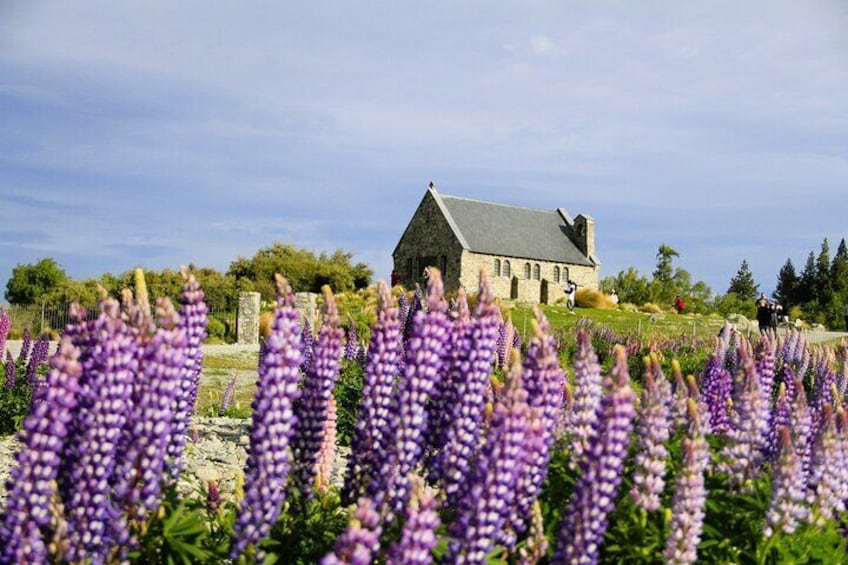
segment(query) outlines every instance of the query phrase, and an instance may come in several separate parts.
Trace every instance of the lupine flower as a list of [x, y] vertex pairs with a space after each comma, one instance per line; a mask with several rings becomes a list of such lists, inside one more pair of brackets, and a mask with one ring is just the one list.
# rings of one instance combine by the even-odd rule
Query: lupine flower
[[46, 336], [43, 336], [36, 340], [32, 348], [32, 352], [27, 367], [27, 379], [30, 384], [34, 386], [37, 384], [36, 381], [38, 377], [37, 372], [40, 366], [46, 364], [48, 360], [49, 350], [49, 342]]
[[697, 548], [701, 537], [705, 512], [706, 492], [704, 485], [704, 461], [699, 461], [692, 439], [686, 438], [683, 442], [683, 464], [676, 480], [672, 504], [670, 531], [663, 554], [668, 564], [688, 564], [697, 562]]
[[836, 489], [836, 499], [843, 501], [848, 501], [848, 467], [845, 463], [848, 459], [848, 415], [841, 407], [836, 410], [835, 416], [837, 435], [837, 459], [840, 463], [838, 468], [840, 472], [837, 491]]
[[519, 332], [515, 330], [513, 338], [512, 347], [512, 348], [518, 351], [521, 351], [522, 345], [522, 338]]
[[799, 378], [794, 386], [797, 391], [792, 407], [792, 417], [791, 436], [794, 442], [795, 450], [800, 461], [803, 473], [803, 477], [808, 477], [811, 463], [811, 451], [814, 438], [812, 426], [812, 416], [807, 401], [804, 386], [802, 381]]
[[731, 486], [740, 486], [759, 475], [760, 465], [767, 446], [767, 436], [769, 420], [769, 402], [761, 388], [761, 378], [750, 355], [744, 347], [740, 347], [737, 354], [742, 372], [733, 404], [734, 408], [727, 434], [728, 441], [722, 452], [723, 463], [720, 468], [723, 472], [728, 473]]
[[483, 564], [498, 538], [511, 510], [521, 463], [523, 445], [527, 434], [529, 409], [527, 402], [527, 393], [522, 384], [522, 371], [518, 355], [515, 351], [507, 379], [503, 399], [495, 405], [484, 443], [474, 463], [457, 506], [456, 518], [448, 530], [454, 539], [449, 545], [447, 562], [460, 564]]
[[405, 516], [404, 525], [400, 540], [389, 550], [386, 561], [387, 565], [427, 565], [432, 563], [433, 558], [431, 553], [437, 542], [435, 531], [441, 523], [437, 511], [438, 502], [435, 489], [425, 486], [421, 478], [413, 477], [411, 481], [411, 496], [405, 510]]
[[213, 480], [209, 480], [207, 483], [206, 508], [209, 513], [216, 516], [221, 508], [222, 501], [217, 481]]
[[713, 434], [725, 434], [730, 424], [729, 419], [729, 403], [731, 396], [733, 380], [730, 372], [724, 367], [719, 354], [714, 353], [710, 358], [705, 369], [702, 381], [701, 394], [705, 401], [709, 412], [709, 427]]
[[6, 391], [12, 390], [15, 386], [16, 382], [16, 362], [9, 351], [6, 351], [5, 378], [4, 387]]
[[755, 353], [756, 361], [756, 370], [760, 379], [761, 389], [766, 399], [771, 399], [774, 387], [775, 373], [775, 350], [770, 339], [766, 334], [761, 337]]
[[1, 305], [0, 307], [0, 358], [2, 358], [3, 354], [6, 350], [5, 348], [6, 346], [8, 335], [10, 327], [10, 320], [6, 311]]
[[303, 361], [301, 367], [302, 372], [305, 374], [309, 369], [311, 365], [313, 355], [314, 339], [313, 330], [308, 318], [304, 317], [303, 323], [302, 334]]
[[[420, 286], [416, 282], [416, 287], [406, 315], [404, 319], [404, 343], [408, 340], [412, 331], [415, 321], [416, 316], [420, 311], [424, 310], [424, 293]], [[428, 293], [430, 284], [428, 278]]]
[[322, 432], [322, 444], [317, 456], [315, 468], [315, 491], [322, 493], [326, 493], [329, 486], [336, 452], [337, 420], [337, 408], [336, 401], [334, 396], [330, 396], [327, 402], [326, 415]]
[[530, 407], [530, 424], [524, 449], [518, 481], [516, 485], [516, 497], [507, 526], [510, 536], [503, 540], [506, 547], [513, 547], [517, 536], [524, 533], [534, 504], [540, 492], [547, 473], [556, 424], [562, 416], [565, 375], [560, 365], [554, 340], [550, 334], [550, 324], [539, 307], [534, 310], [536, 319], [531, 324], [534, 335], [529, 344], [523, 366], [524, 381]]
[[679, 428], [685, 425], [687, 418], [688, 403], [689, 397], [687, 383], [683, 376], [678, 359], [674, 359], [672, 362], [673, 386], [673, 390], [671, 402], [671, 413], [674, 427]]
[[253, 408], [246, 476], [246, 492], [241, 502], [235, 524], [230, 556], [235, 559], [251, 548], [257, 563], [262, 563], [263, 553], [256, 548], [261, 539], [267, 536], [280, 511], [290, 467], [289, 444], [297, 424], [292, 405], [299, 395], [300, 365], [302, 360], [301, 333], [298, 325], [299, 315], [294, 305], [294, 298], [285, 279], [276, 275], [277, 303], [271, 328], [271, 334], [267, 340], [264, 354], [259, 361], [257, 386]]
[[357, 358], [359, 346], [356, 327], [352, 319], [349, 325], [344, 352], [344, 360], [355, 361]]
[[167, 457], [167, 451], [171, 438], [171, 412], [177, 396], [185, 360], [185, 332], [178, 326], [179, 318], [169, 299], [165, 298], [157, 302], [157, 315], [160, 327], [149, 341], [143, 345], [142, 366], [143, 379], [138, 379], [133, 392], [133, 410], [129, 423], [129, 444], [119, 474], [119, 483], [125, 491], [119, 493], [132, 519], [142, 524], [159, 505], [163, 474]]
[[792, 421], [792, 406], [789, 400], [786, 386], [784, 383], [780, 383], [774, 407], [771, 413], [767, 432], [765, 456], [767, 461], [772, 462], [776, 462], [780, 453], [780, 444], [779, 429], [784, 426], [791, 429]]
[[806, 482], [802, 473], [802, 464], [797, 454], [788, 428], [782, 427], [779, 432], [781, 449], [781, 455], [772, 473], [772, 498], [766, 514], [766, 522], [764, 534], [767, 539], [779, 531], [792, 534], [800, 523], [808, 519], [808, 509], [804, 506]]
[[519, 547], [517, 565], [534, 565], [540, 561], [546, 554], [548, 549], [548, 541], [544, 529], [543, 517], [540, 504], [537, 500], [532, 507], [530, 523], [527, 537], [524, 544]]
[[74, 437], [69, 443], [69, 450], [66, 466], [70, 473], [61, 478], [60, 488], [66, 508], [70, 545], [68, 557], [71, 561], [103, 562], [112, 548], [127, 541], [128, 532], [118, 513], [117, 501], [111, 498], [113, 474], [121, 461], [119, 439], [133, 409], [132, 397], [134, 380], [138, 369], [137, 344], [129, 328], [119, 316], [119, 304], [110, 298], [102, 301], [100, 317], [91, 325], [89, 339], [92, 346], [81, 351], [82, 374], [79, 404], [72, 426]]
[[322, 324], [313, 352], [313, 359], [303, 385], [302, 395], [295, 405], [298, 427], [292, 443], [294, 461], [293, 474], [298, 489], [309, 499], [312, 495], [317, 457], [324, 440], [324, 430], [329, 400], [339, 376], [344, 331], [339, 326], [340, 321], [334, 296], [328, 286], [323, 287]]
[[578, 348], [575, 360], [574, 371], [574, 405], [572, 435], [573, 464], [577, 464], [582, 457], [590, 448], [595, 435], [598, 416], [597, 412], [603, 396], [601, 369], [596, 355], [592, 346], [589, 333], [582, 329], [577, 333], [577, 342]]
[[656, 357], [645, 357], [645, 374], [640, 411], [637, 417], [636, 432], [638, 440], [633, 480], [634, 484], [630, 494], [636, 504], [648, 511], [660, 509], [660, 500], [665, 484], [666, 460], [669, 454], [665, 444], [669, 437], [670, 422], [669, 415], [669, 398], [665, 392], [667, 387], [662, 386], [660, 382], [667, 382], [659, 367], [659, 362]]
[[552, 563], [558, 564], [565, 563], [593, 564], [598, 562], [599, 549], [608, 525], [608, 514], [612, 510], [621, 480], [633, 425], [634, 410], [633, 403], [635, 396], [630, 386], [626, 355], [622, 346], [615, 348], [615, 361], [609, 377], [604, 380], [604, 394], [598, 410], [598, 426], [595, 438], [580, 465], [581, 473], [563, 518]]
[[704, 429], [696, 401], [690, 399], [687, 405], [687, 434], [683, 441], [683, 463], [675, 482], [672, 504], [670, 531], [663, 554], [669, 564], [685, 564], [697, 562], [697, 547], [700, 542], [705, 514], [706, 490], [704, 484], [704, 473], [709, 461], [709, 447], [704, 437]]
[[183, 281], [182, 304], [179, 310], [179, 324], [186, 337], [186, 360], [174, 409], [170, 444], [168, 449], [169, 459], [166, 471], [171, 481], [176, 481], [182, 465], [182, 457], [191, 415], [194, 413], [197, 392], [202, 366], [203, 356], [201, 345], [206, 336], [207, 314], [208, 310], [204, 300], [204, 294], [193, 274], [184, 267], [180, 270]]
[[389, 443], [392, 436], [391, 421], [394, 410], [393, 404], [394, 400], [393, 392], [401, 341], [401, 324], [398, 318], [398, 309], [394, 308], [391, 293], [385, 282], [380, 281], [378, 288], [378, 302], [377, 321], [372, 329], [359, 410], [354, 435], [351, 441], [351, 453], [348, 463], [343, 499], [349, 501], [357, 498], [363, 494], [367, 482], [372, 478], [377, 484], [382, 464], [387, 462]]
[[342, 564], [359, 565], [371, 565], [379, 550], [380, 526], [380, 517], [373, 502], [367, 498], [361, 498], [359, 501], [347, 530], [340, 536], [334, 547], [334, 552], [327, 555], [321, 561], [321, 565], [338, 565]]
[[405, 360], [405, 372], [397, 390], [397, 416], [394, 443], [395, 454], [393, 458], [396, 468], [387, 479], [396, 483], [390, 493], [396, 510], [401, 509], [408, 493], [408, 475], [418, 463], [424, 450], [422, 445], [427, 424], [426, 405], [442, 367], [441, 353], [444, 349], [448, 334], [449, 321], [446, 314], [446, 304], [443, 298], [444, 291], [440, 271], [431, 267], [428, 280], [427, 310], [416, 313], [404, 352]]
[[479, 278], [478, 302], [475, 308], [468, 339], [456, 344], [459, 360], [458, 372], [454, 376], [453, 416], [446, 431], [446, 438], [437, 460], [437, 467], [440, 473], [439, 477], [449, 506], [454, 503], [468, 472], [471, 461], [480, 443], [487, 389], [496, 355], [495, 349], [497, 338], [499, 309], [494, 302], [494, 297], [487, 274], [481, 271]]
[[33, 344], [32, 341], [32, 336], [28, 328], [24, 328], [22, 338], [22, 344], [20, 352], [17, 360], [20, 365], [26, 366], [29, 355]]
[[220, 411], [223, 414], [232, 408], [235, 389], [237, 382], [237, 375], [234, 373], [227, 387], [224, 392], [221, 402]]
[[455, 302], [455, 308], [451, 315], [446, 345], [442, 355], [443, 370], [440, 378], [436, 380], [428, 408], [429, 419], [426, 435], [425, 467], [429, 469], [431, 481], [438, 482], [440, 478], [440, 462], [436, 457], [444, 448], [449, 439], [448, 435], [454, 419], [457, 405], [461, 400], [464, 381], [468, 372], [471, 344], [472, 321], [464, 288], [459, 288]]
[[399, 298], [398, 303], [398, 320], [400, 324], [400, 327], [405, 329], [407, 320], [409, 315], [410, 307], [410, 302], [406, 294], [407, 293], [402, 293]]
[[61, 340], [58, 352], [51, 361], [52, 367], [47, 376], [47, 386], [38, 389], [39, 401], [32, 404], [31, 413], [26, 418], [18, 438], [20, 446], [16, 454], [16, 461], [7, 484], [7, 499], [4, 520], [0, 529], [0, 537], [4, 541], [0, 555], [0, 564], [48, 563], [45, 536], [52, 524], [51, 501], [56, 495], [56, 484], [62, 456], [68, 437], [68, 427], [77, 404], [81, 371], [78, 349], [73, 346], [69, 338]]
[[832, 407], [828, 405], [823, 410], [821, 426], [813, 449], [811, 470], [808, 482], [807, 500], [813, 509], [816, 522], [820, 525], [824, 525], [825, 521], [845, 511], [845, 501], [841, 496], [845, 487], [841, 484], [845, 476], [846, 463], [842, 457], [841, 447], [837, 432], [835, 419]]

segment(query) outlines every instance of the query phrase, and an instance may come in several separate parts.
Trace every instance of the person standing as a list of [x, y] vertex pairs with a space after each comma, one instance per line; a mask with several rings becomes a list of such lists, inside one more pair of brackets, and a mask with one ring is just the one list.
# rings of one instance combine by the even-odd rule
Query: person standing
[[757, 311], [757, 320], [760, 334], [765, 333], [769, 326], [771, 315], [769, 307], [769, 302], [764, 292], [761, 294], [756, 303]]
[[683, 299], [680, 295], [676, 295], [675, 297], [674, 306], [678, 314], [682, 314], [684, 312], [685, 308], [685, 303]]
[[566, 304], [570, 312], [574, 314], [575, 299], [576, 297], [577, 284], [572, 280], [569, 279], [565, 288]]

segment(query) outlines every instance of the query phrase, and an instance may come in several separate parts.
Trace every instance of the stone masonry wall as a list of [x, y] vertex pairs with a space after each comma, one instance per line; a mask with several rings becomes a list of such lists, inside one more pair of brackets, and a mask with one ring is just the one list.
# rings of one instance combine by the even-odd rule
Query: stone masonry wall
[[[434, 266], [439, 267], [440, 256], [444, 256], [443, 278], [446, 290], [450, 291], [458, 289], [462, 254], [462, 248], [429, 190], [422, 200], [393, 254], [395, 272], [400, 278], [399, 282], [408, 289], [413, 289], [416, 283], [424, 285], [423, 270], [426, 265], [422, 264], [424, 258], [435, 258]], [[412, 259], [412, 270], [409, 269], [409, 259]]]
[[239, 300], [237, 320], [237, 343], [249, 345], [258, 344], [259, 340], [260, 293], [256, 292], [241, 292], [239, 295]]
[[[548, 281], [548, 303], [552, 304], [564, 297], [564, 285], [569, 277], [581, 287], [597, 289], [599, 284], [599, 266], [591, 267], [541, 261], [534, 261], [509, 257], [479, 254], [465, 250], [462, 255], [462, 270], [460, 281], [469, 293], [476, 293], [480, 269], [484, 269], [489, 273], [494, 295], [505, 300], [510, 298], [513, 279], [517, 279], [517, 301], [536, 303], [540, 302], [542, 281]], [[500, 259], [502, 272], [499, 277], [494, 274], [494, 259]], [[554, 282], [554, 266], [559, 266], [561, 270], [560, 282]], [[540, 267], [540, 280], [533, 279], [533, 267], [537, 263]], [[531, 264], [531, 279], [525, 279], [524, 263]], [[507, 260], [510, 264], [510, 276], [504, 276], [504, 265]], [[568, 270], [567, 275], [563, 275], [563, 268]]]

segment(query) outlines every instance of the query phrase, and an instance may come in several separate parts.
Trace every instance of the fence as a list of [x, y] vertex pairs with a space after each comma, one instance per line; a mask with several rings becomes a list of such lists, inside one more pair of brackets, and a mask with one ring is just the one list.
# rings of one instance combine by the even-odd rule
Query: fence
[[[69, 305], [56, 305], [43, 304], [39, 305], [2, 305], [8, 315], [10, 322], [9, 339], [19, 339], [22, 335], [25, 328], [37, 336], [45, 333], [49, 334], [52, 338], [56, 338], [71, 321], [69, 314]], [[235, 343], [236, 336], [237, 310], [210, 310], [208, 314], [209, 322], [207, 330], [211, 338], [228, 343]], [[86, 319], [95, 319], [99, 313], [99, 309], [95, 307], [86, 307]]]

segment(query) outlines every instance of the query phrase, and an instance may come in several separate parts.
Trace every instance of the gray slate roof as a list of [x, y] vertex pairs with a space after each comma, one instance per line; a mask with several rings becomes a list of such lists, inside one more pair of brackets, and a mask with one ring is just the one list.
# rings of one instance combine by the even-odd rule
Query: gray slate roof
[[579, 265], [593, 266], [592, 262], [586, 257], [567, 235], [571, 229], [557, 210], [548, 211], [518, 207], [451, 196], [443, 194], [437, 194], [449, 216], [448, 220], [454, 228], [460, 241], [465, 243], [471, 251], [479, 253], [533, 259]]

